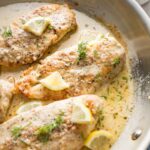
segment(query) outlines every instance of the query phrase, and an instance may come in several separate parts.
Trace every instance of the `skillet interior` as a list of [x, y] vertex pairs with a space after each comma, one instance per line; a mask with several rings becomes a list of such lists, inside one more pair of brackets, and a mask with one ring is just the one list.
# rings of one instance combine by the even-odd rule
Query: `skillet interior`
[[[90, 15], [99, 19], [103, 18], [107, 23], [112, 24], [117, 26], [126, 42], [128, 46], [129, 51], [129, 55], [131, 59], [131, 63], [134, 81], [135, 81], [135, 108], [133, 113], [124, 131], [118, 141], [112, 148], [114, 150], [122, 149], [120, 150], [127, 150], [144, 149], [148, 141], [146, 140], [150, 137], [148, 133], [150, 121], [149, 117], [150, 111], [150, 100], [147, 99], [150, 94], [149, 89], [150, 80], [149, 75], [150, 67], [150, 63], [149, 59], [150, 55], [150, 24], [145, 24], [148, 18], [141, 9], [141, 14], [137, 13], [136, 10], [138, 6], [136, 2], [132, 2], [128, 0], [124, 1], [125, 0], [115, 0], [117, 1], [109, 0], [86, 0], [82, 1], [78, 0], [69, 0], [72, 6], [79, 10], [84, 12], [89, 15]], [[139, 127], [143, 131], [142, 135], [138, 140], [134, 141], [131, 140], [131, 134]], [[4, 5], [12, 3], [21, 2], [26, 2], [30, 0], [11, 0], [11, 2], [8, 0], [1, 0], [0, 5]], [[41, 0], [47, 2], [52, 2], [49, 0]], [[57, 1], [52, 0], [53, 3]]]

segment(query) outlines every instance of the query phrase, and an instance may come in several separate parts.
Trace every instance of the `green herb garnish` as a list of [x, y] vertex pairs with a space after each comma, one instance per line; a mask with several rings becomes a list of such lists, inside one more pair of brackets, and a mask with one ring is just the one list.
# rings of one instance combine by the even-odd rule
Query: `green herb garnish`
[[47, 142], [49, 139], [49, 137], [53, 130], [57, 129], [55, 128], [59, 128], [59, 127], [63, 122], [62, 115], [59, 115], [52, 123], [44, 125], [38, 129], [36, 133], [37, 137], [37, 139], [41, 142]]
[[102, 127], [102, 123], [104, 119], [104, 114], [102, 110], [98, 110], [97, 113], [97, 117], [98, 115], [97, 121], [96, 128], [99, 129]]
[[86, 58], [86, 48], [87, 42], [81, 42], [78, 46], [78, 50], [79, 56], [78, 57], [78, 61], [82, 60]]
[[124, 97], [120, 94], [116, 95], [118, 96], [118, 100], [121, 101], [123, 98]]
[[11, 132], [13, 137], [16, 139], [21, 136], [21, 133], [23, 128], [20, 126], [16, 126], [12, 128]]
[[98, 58], [96, 57], [98, 57], [98, 53], [97, 50], [94, 50], [93, 53], [94, 57]]
[[103, 33], [101, 36], [101, 38], [104, 38], [105, 37]]
[[100, 97], [104, 98], [106, 100], [107, 100], [107, 96], [104, 95]]
[[98, 73], [95, 77], [95, 81], [97, 82], [101, 82], [102, 80], [100, 73]]
[[121, 78], [127, 82], [128, 80], [128, 78], [124, 76]]
[[43, 24], [44, 23], [43, 20], [36, 20], [36, 23], [39, 24]]
[[2, 35], [3, 37], [8, 38], [6, 37], [11, 37], [12, 36], [12, 32], [10, 27], [5, 27], [3, 32]]
[[55, 28], [51, 25], [49, 25], [48, 28], [49, 30], [53, 30]]
[[116, 65], [120, 64], [120, 58], [118, 57], [119, 58], [115, 58], [113, 61], [113, 64], [115, 68], [116, 66]]
[[21, 19], [22, 24], [25, 24], [27, 22], [23, 19]]

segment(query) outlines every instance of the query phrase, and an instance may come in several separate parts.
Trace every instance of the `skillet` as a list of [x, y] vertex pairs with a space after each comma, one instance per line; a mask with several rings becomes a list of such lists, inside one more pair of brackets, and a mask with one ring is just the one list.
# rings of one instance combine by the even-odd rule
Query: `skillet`
[[[85, 1], [77, 0], [69, 0], [68, 3], [72, 5], [76, 9], [85, 13], [93, 17], [94, 18], [99, 19], [103, 18], [109, 24], [117, 26], [120, 32], [127, 44], [129, 51], [129, 56], [131, 60], [132, 75], [133, 75], [135, 91], [134, 94], [135, 102], [135, 106], [132, 115], [129, 120], [123, 132], [118, 140], [112, 148], [112, 150], [144, 150], [147, 146], [150, 141], [150, 116], [149, 118], [150, 110], [150, 101], [147, 96], [150, 96], [150, 76], [149, 78], [150, 66], [150, 22], [149, 18], [136, 1], [132, 0], [92, 0], [83, 0]], [[29, 2], [29, 0], [0, 0], [0, 6], [1, 6], [13, 3], [22, 2]], [[132, 140], [131, 135], [139, 130], [142, 134], [137, 140]], [[53, 0], [47, 0], [42, 0], [42, 2], [57, 2]], [[61, 0], [60, 3], [65, 2]]]

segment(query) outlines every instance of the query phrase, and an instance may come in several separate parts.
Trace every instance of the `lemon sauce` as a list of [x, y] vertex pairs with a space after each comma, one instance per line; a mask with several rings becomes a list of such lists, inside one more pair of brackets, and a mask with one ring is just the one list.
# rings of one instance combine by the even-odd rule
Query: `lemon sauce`
[[[119, 136], [123, 130], [127, 122], [132, 110], [133, 106], [133, 88], [132, 77], [130, 73], [130, 69], [128, 60], [128, 56], [126, 63], [121, 73], [114, 79], [109, 83], [104, 84], [101, 88], [97, 89], [95, 94], [101, 97], [104, 101], [104, 105], [102, 110], [99, 115], [99, 121], [97, 127], [99, 129], [104, 129], [110, 132], [113, 136], [113, 141], [116, 141]], [[78, 43], [79, 41], [84, 40], [86, 41], [94, 39], [98, 33], [107, 34], [105, 33], [111, 32], [104, 25], [97, 21], [89, 17], [83, 13], [74, 10], [77, 20], [78, 27], [76, 31], [65, 38], [60, 42], [57, 46], [53, 47], [53, 51], [60, 50], [64, 48], [69, 47]], [[23, 15], [27, 13], [40, 6], [47, 4], [48, 3], [36, 3], [22, 3], [14, 4], [6, 6], [0, 8], [0, 19], [1, 21], [0, 28], [7, 26], [15, 19], [21, 15]], [[22, 71], [29, 67], [26, 65], [18, 68], [13, 68], [1, 67], [0, 79], [13, 80], [17, 79], [20, 75]], [[16, 110], [23, 104], [31, 101], [21, 95], [14, 97], [8, 113], [7, 120], [15, 115], [16, 115]], [[47, 104], [51, 102], [43, 102], [43, 104]]]

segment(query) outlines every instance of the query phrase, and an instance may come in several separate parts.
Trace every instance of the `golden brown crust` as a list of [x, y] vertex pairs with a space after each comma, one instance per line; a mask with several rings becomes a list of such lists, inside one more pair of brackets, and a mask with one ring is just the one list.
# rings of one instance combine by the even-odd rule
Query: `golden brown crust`
[[[23, 94], [29, 98], [32, 98], [44, 100], [56, 100], [78, 95], [94, 93], [97, 88], [104, 83], [115, 77], [121, 70], [124, 64], [125, 60], [125, 51], [123, 47], [112, 37], [107, 36], [103, 39], [95, 42], [92, 46], [88, 46], [86, 53], [86, 58], [83, 60], [77, 61], [79, 56], [78, 50], [78, 46], [75, 46], [55, 53], [43, 60], [37, 67], [31, 68], [24, 73], [20, 80], [16, 85], [17, 89]], [[66, 82], [69, 83], [70, 87], [64, 90], [60, 91], [53, 91], [46, 88], [42, 86], [38, 81], [56, 71], [58, 71]], [[93, 54], [96, 49], [97, 57]], [[114, 64], [115, 59], [118, 59], [116, 63]]]
[[[70, 98], [65, 100], [55, 102], [48, 105], [39, 107], [31, 110], [28, 112], [23, 113], [9, 120], [0, 126], [0, 150], [48, 150], [79, 150], [83, 147], [84, 141], [83, 135], [87, 136], [95, 127], [95, 123], [91, 124], [92, 125], [86, 124], [82, 125], [73, 123], [71, 120], [71, 116], [73, 105], [73, 101], [78, 100], [80, 100], [87, 105], [91, 111], [94, 119], [97, 120], [98, 114], [98, 110], [102, 108], [103, 101], [97, 96], [95, 95], [82, 95], [82, 96]], [[59, 126], [49, 133], [49, 134], [48, 138], [46, 142], [44, 142], [38, 139], [37, 133], [38, 129], [45, 126], [46, 125], [51, 125], [54, 121], [61, 113], [62, 122]], [[12, 135], [12, 131], [16, 126], [22, 128], [20, 131], [20, 135], [15, 138], [13, 134]], [[96, 113], [92, 113], [94, 109]]]
[[[31, 63], [41, 58], [47, 50], [49, 46], [51, 46], [55, 44], [61, 39], [69, 32], [74, 29], [77, 25], [76, 22], [75, 15], [71, 9], [66, 5], [51, 4], [49, 5], [43, 6], [39, 8], [38, 8], [29, 14], [30, 15], [20, 17], [20, 18], [13, 22], [10, 26], [12, 32], [12, 36], [8, 37], [1, 37], [0, 42], [0, 65], [9, 65], [26, 64]], [[23, 30], [23, 26], [25, 22], [37, 16], [48, 17], [50, 18], [53, 29], [51, 29], [47, 28], [45, 32], [39, 37], [27, 32]]]

